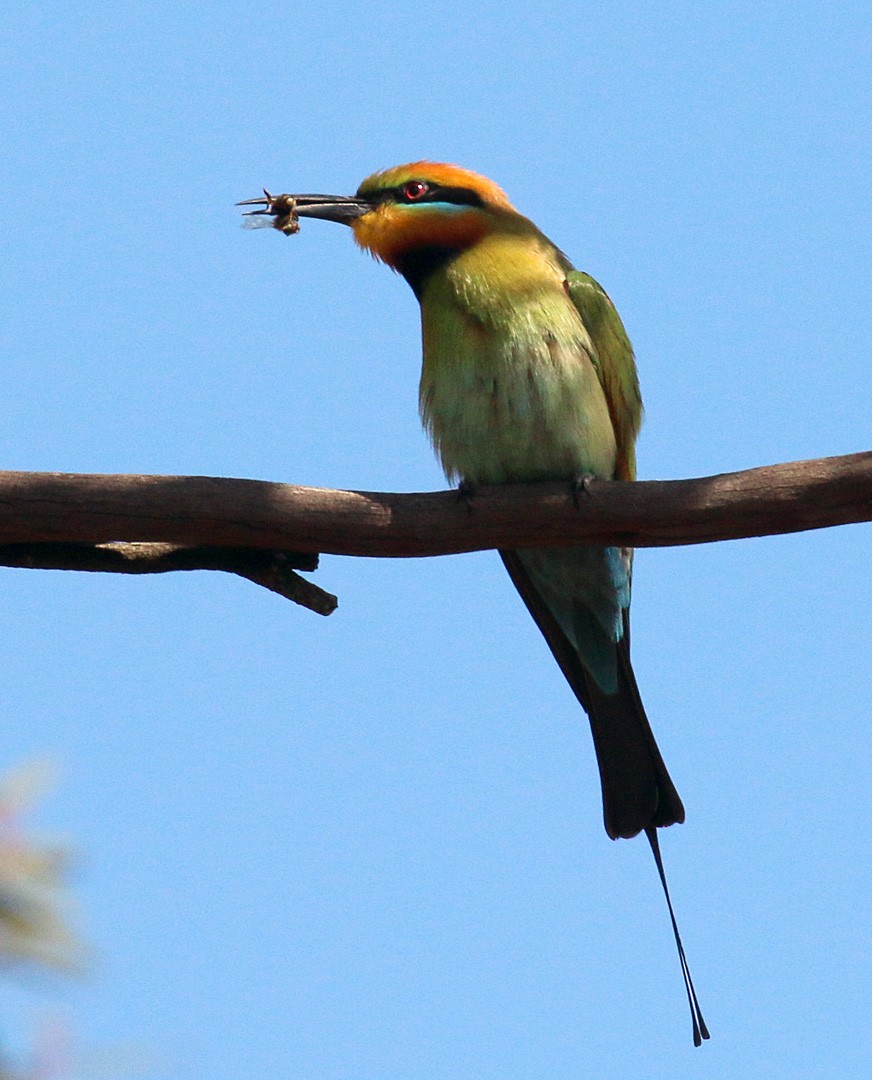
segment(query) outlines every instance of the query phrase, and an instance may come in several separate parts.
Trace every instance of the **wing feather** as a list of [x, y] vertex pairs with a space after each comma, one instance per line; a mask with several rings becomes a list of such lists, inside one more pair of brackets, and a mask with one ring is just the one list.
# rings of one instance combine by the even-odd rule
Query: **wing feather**
[[566, 288], [588, 331], [596, 353], [594, 363], [605, 394], [618, 448], [615, 479], [634, 480], [636, 473], [635, 442], [641, 423], [643, 410], [634, 353], [626, 331], [615, 307], [605, 290], [588, 274], [574, 270], [567, 273]]

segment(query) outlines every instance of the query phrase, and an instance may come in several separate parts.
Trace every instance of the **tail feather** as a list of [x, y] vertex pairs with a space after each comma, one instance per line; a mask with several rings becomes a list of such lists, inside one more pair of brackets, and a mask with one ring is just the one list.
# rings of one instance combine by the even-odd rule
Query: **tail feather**
[[605, 695], [580, 664], [581, 675], [584, 679], [588, 713], [599, 767], [603, 796], [605, 826], [610, 838], [630, 837], [649, 827], [661, 827], [683, 822], [685, 818], [684, 807], [661, 755], [642, 703], [629, 657], [629, 644], [626, 638], [618, 644], [618, 693], [613, 695]]
[[545, 638], [566, 678], [589, 717], [601, 778], [605, 828], [610, 838], [631, 837], [644, 830], [650, 844], [666, 900], [679, 957], [692, 1018], [694, 1046], [698, 1046], [710, 1036], [701, 1013], [675, 916], [663, 866], [657, 833], [658, 828], [685, 821], [684, 808], [661, 756], [643, 706], [630, 662], [628, 614], [624, 612], [624, 635], [617, 647], [617, 693], [606, 694], [587, 671], [578, 654], [535, 587], [516, 552], [500, 551], [501, 556], [512, 580]]
[[605, 829], [611, 838], [631, 837], [646, 829], [666, 826], [685, 821], [684, 807], [664, 763], [645, 712], [631, 666], [629, 652], [629, 626], [626, 612], [624, 638], [618, 645], [618, 689], [616, 694], [605, 694], [583, 665], [578, 654], [543, 601], [515, 551], [500, 551], [501, 556], [511, 578], [546, 640], [564, 675], [589, 717], [601, 780]]

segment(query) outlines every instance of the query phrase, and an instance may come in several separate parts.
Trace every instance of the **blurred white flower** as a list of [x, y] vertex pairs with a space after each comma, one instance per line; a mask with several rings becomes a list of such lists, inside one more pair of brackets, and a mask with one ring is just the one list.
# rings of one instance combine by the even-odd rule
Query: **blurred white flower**
[[51, 785], [55, 770], [46, 762], [37, 762], [16, 769], [0, 781], [0, 964], [24, 963], [42, 967], [70, 969], [79, 966], [83, 957], [82, 947], [68, 927], [67, 918], [71, 905], [65, 891], [65, 880], [71, 861], [69, 849], [63, 845], [35, 839], [21, 827], [21, 816]]

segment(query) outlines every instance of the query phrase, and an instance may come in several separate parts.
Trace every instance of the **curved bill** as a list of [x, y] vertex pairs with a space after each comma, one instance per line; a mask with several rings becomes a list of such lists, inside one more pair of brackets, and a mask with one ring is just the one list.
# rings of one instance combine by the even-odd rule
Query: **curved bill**
[[296, 231], [293, 226], [298, 217], [318, 218], [350, 225], [353, 221], [374, 208], [375, 204], [370, 200], [357, 196], [348, 197], [319, 194], [292, 194], [272, 195], [264, 188], [264, 197], [238, 202], [238, 206], [257, 206], [261, 209], [247, 211], [245, 217], [268, 216], [275, 219], [271, 224], [283, 230]]

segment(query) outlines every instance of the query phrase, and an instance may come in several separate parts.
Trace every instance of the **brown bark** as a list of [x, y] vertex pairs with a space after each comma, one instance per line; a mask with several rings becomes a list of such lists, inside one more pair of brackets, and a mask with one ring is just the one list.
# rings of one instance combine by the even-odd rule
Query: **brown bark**
[[0, 472], [0, 565], [133, 573], [216, 568], [237, 573], [325, 615], [335, 608], [335, 598], [294, 573], [294, 569], [315, 569], [317, 552], [347, 555], [395, 557], [430, 556], [483, 549], [593, 542], [645, 547], [692, 544], [792, 532], [872, 520], [872, 452], [790, 463], [689, 480], [625, 482], [549, 483], [478, 488], [473, 491], [400, 494], [329, 490], [233, 478]]

